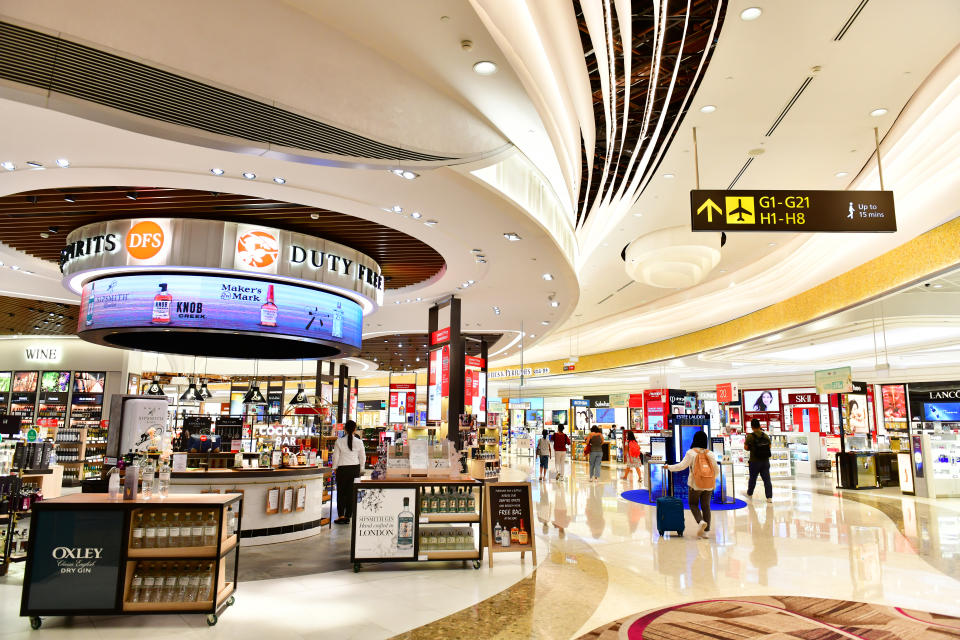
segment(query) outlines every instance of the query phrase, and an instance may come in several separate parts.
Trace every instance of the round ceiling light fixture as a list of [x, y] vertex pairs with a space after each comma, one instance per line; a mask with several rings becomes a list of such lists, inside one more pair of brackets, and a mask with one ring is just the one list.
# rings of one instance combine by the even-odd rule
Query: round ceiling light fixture
[[840, 171], [836, 173], [835, 172], [835, 177], [838, 178], [842, 178], [847, 176], [849, 172], [844, 171]]
[[758, 7], [750, 7], [743, 10], [740, 14], [740, 18], [745, 21], [752, 21], [758, 19], [762, 14], [762, 9]]
[[703, 113], [712, 113], [716, 111], [717, 107], [714, 105], [709, 104], [701, 107], [700, 110]]
[[870, 116], [875, 117], [880, 117], [887, 114], [888, 110], [885, 108], [876, 108], [870, 112]]
[[497, 65], [491, 61], [478, 61], [473, 66], [473, 71], [479, 75], [486, 76], [494, 74], [497, 70]]
[[625, 270], [633, 280], [659, 288], [678, 289], [691, 287], [703, 281], [709, 272], [716, 267], [720, 260], [720, 234], [691, 233], [684, 225], [657, 230], [637, 238], [627, 246], [624, 252]]
[[242, 177], [249, 180], [252, 180], [256, 178], [256, 174], [252, 172], [242, 172]]
[[213, 175], [220, 176], [221, 176], [225, 173], [223, 169], [221, 168], [211, 168], [210, 171]]

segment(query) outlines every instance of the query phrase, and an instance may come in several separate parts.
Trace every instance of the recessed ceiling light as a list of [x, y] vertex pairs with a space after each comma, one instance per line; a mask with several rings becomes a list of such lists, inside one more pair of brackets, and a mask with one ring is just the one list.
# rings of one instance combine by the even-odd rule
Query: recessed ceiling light
[[476, 248], [472, 249], [471, 248], [471, 253], [478, 254], [482, 254], [482, 249]]
[[26, 164], [33, 167], [38, 168], [43, 168], [43, 164], [39, 162], [35, 161], [27, 161]]
[[40, 232], [40, 234], [39, 234], [41, 238], [45, 239], [49, 238], [49, 233], [45, 232]]
[[[20, 266], [16, 265], [12, 265], [11, 264], [10, 269], [17, 271], [18, 271], [22, 268]], [[52, 313], [49, 315], [53, 315]]]
[[840, 171], [836, 173], [835, 172], [835, 177], [838, 178], [842, 178], [847, 176], [849, 172], [844, 171]]
[[773, 247], [777, 245], [777, 243], [775, 242], [769, 242], [768, 245], [769, 247]]
[[495, 73], [497, 70], [497, 66], [494, 62], [490, 61], [479, 61], [473, 65], [473, 69], [477, 74], [486, 76]]
[[69, 203], [75, 203], [75, 197], [69, 194], [64, 196], [64, 200]]
[[708, 105], [701, 106], [700, 111], [704, 113], [711, 113], [715, 111], [716, 111], [717, 107], [714, 105]]
[[475, 281], [473, 280], [469, 280], [467, 281], [469, 285], [471, 285], [475, 284]]
[[243, 172], [242, 175], [245, 179], [251, 180], [256, 178], [256, 174], [252, 172]]
[[554, 279], [551, 273], [545, 273], [542, 275], [542, 279], [546, 281], [551, 281]]
[[64, 158], [60, 158], [55, 161], [58, 166], [62, 168], [66, 168], [70, 166], [70, 163], [68, 159]]
[[636, 212], [632, 214], [635, 217], [642, 217], [644, 213]]
[[672, 179], [676, 176], [674, 174], [670, 173], [665, 173], [664, 175], [663, 173], [663, 178], [668, 179]]
[[12, 171], [16, 168], [14, 163], [10, 161], [5, 161], [1, 163], [0, 162], [0, 166], [4, 169], [8, 171]]
[[522, 239], [518, 234], [511, 232], [503, 233], [503, 237], [509, 241], [513, 242], [518, 241]]
[[870, 112], [870, 115], [874, 117], [879, 117], [887, 114], [888, 110], [885, 108], [876, 108]]
[[933, 284], [932, 287], [938, 289], [939, 289], [943, 287], [943, 285], [938, 283], [939, 284]]
[[417, 297], [415, 300], [418, 302], [422, 300], [422, 298], [421, 297]]
[[311, 213], [310, 216], [311, 219], [316, 220], [320, 217], [318, 213]]
[[530, 334], [529, 337], [534, 338], [537, 336], [534, 334]]
[[278, 184], [284, 184], [286, 181], [286, 179], [278, 176], [273, 178], [273, 181]]
[[550, 324], [549, 321], [541, 321], [541, 324], [544, 326], [548, 326]]
[[137, 200], [138, 196], [135, 192], [127, 192], [125, 195], [126, 198], [132, 200]]
[[413, 212], [409, 215], [411, 215], [411, 218], [418, 219], [420, 219], [422, 216], [423, 215], [419, 212]]
[[396, 300], [395, 303], [395, 304], [399, 305], [401, 303], [400, 300]]
[[397, 205], [393, 205], [390, 209], [393, 213], [402, 213], [403, 210], [401, 206]]
[[210, 171], [213, 175], [220, 176], [224, 174], [224, 170], [221, 168], [211, 168]]
[[400, 174], [404, 179], [412, 180], [418, 178], [419, 174], [409, 170], [405, 170]]
[[435, 220], [431, 219], [430, 220], [426, 220], [424, 223], [425, 225], [431, 227], [432, 227], [439, 223]]
[[725, 269], [720, 269], [719, 272], [721, 273], [725, 273], [729, 270]]
[[550, 306], [554, 308], [560, 307], [559, 306], [559, 302], [555, 300], [553, 300], [550, 302]]
[[486, 264], [487, 262], [486, 260], [482, 258], [479, 258], [475, 261], [478, 263], [482, 264]]
[[758, 19], [762, 13], [762, 9], [758, 7], [750, 7], [743, 10], [740, 14], [740, 18], [745, 21], [752, 21]]

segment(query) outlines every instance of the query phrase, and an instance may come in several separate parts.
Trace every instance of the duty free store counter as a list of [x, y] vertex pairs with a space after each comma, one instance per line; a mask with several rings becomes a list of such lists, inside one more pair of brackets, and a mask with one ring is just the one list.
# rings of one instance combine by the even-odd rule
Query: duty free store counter
[[[180, 494], [190, 493], [241, 494], [245, 508], [240, 540], [242, 546], [251, 546], [302, 539], [319, 533], [322, 526], [330, 526], [332, 509], [331, 491], [326, 487], [333, 470], [323, 467], [293, 467], [285, 468], [190, 470], [172, 473], [169, 500]], [[292, 504], [285, 504], [285, 499], [291, 497], [287, 490], [292, 490]], [[277, 508], [273, 511], [268, 503], [273, 498]]]

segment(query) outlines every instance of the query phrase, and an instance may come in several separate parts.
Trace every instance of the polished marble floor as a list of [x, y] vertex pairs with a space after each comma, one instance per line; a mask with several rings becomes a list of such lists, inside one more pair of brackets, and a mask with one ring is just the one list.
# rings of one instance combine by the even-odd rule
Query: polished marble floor
[[[584, 463], [576, 463], [564, 482], [533, 480], [539, 567], [515, 554], [498, 554], [494, 567], [475, 570], [461, 563], [380, 565], [352, 573], [346, 527], [305, 540], [243, 551], [237, 605], [225, 612], [216, 626], [208, 629], [202, 615], [48, 618], [40, 631], [31, 631], [25, 619], [18, 617], [22, 564], [0, 580], [0, 640], [69, 635], [73, 638], [167, 637], [292, 638], [573, 638], [641, 611], [698, 600], [753, 596], [809, 596], [875, 603], [957, 616], [960, 610], [960, 501], [902, 498], [892, 490], [838, 493], [828, 478], [776, 480], [774, 500], [750, 503], [746, 509], [715, 513], [711, 539], [656, 534], [654, 508], [621, 500], [620, 492], [637, 486], [635, 481], [621, 481], [618, 469], [605, 465], [600, 483], [589, 483]], [[531, 460], [514, 458], [504, 480], [529, 478]]]

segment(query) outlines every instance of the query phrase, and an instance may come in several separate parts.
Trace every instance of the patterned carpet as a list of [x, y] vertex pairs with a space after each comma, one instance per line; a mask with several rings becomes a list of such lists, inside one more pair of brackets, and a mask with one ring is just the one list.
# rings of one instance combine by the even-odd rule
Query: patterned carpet
[[780, 640], [941, 640], [960, 639], [960, 619], [942, 615], [850, 601], [802, 597], [751, 597], [694, 602], [640, 613], [611, 623], [582, 636], [580, 640], [746, 640], [756, 638]]

